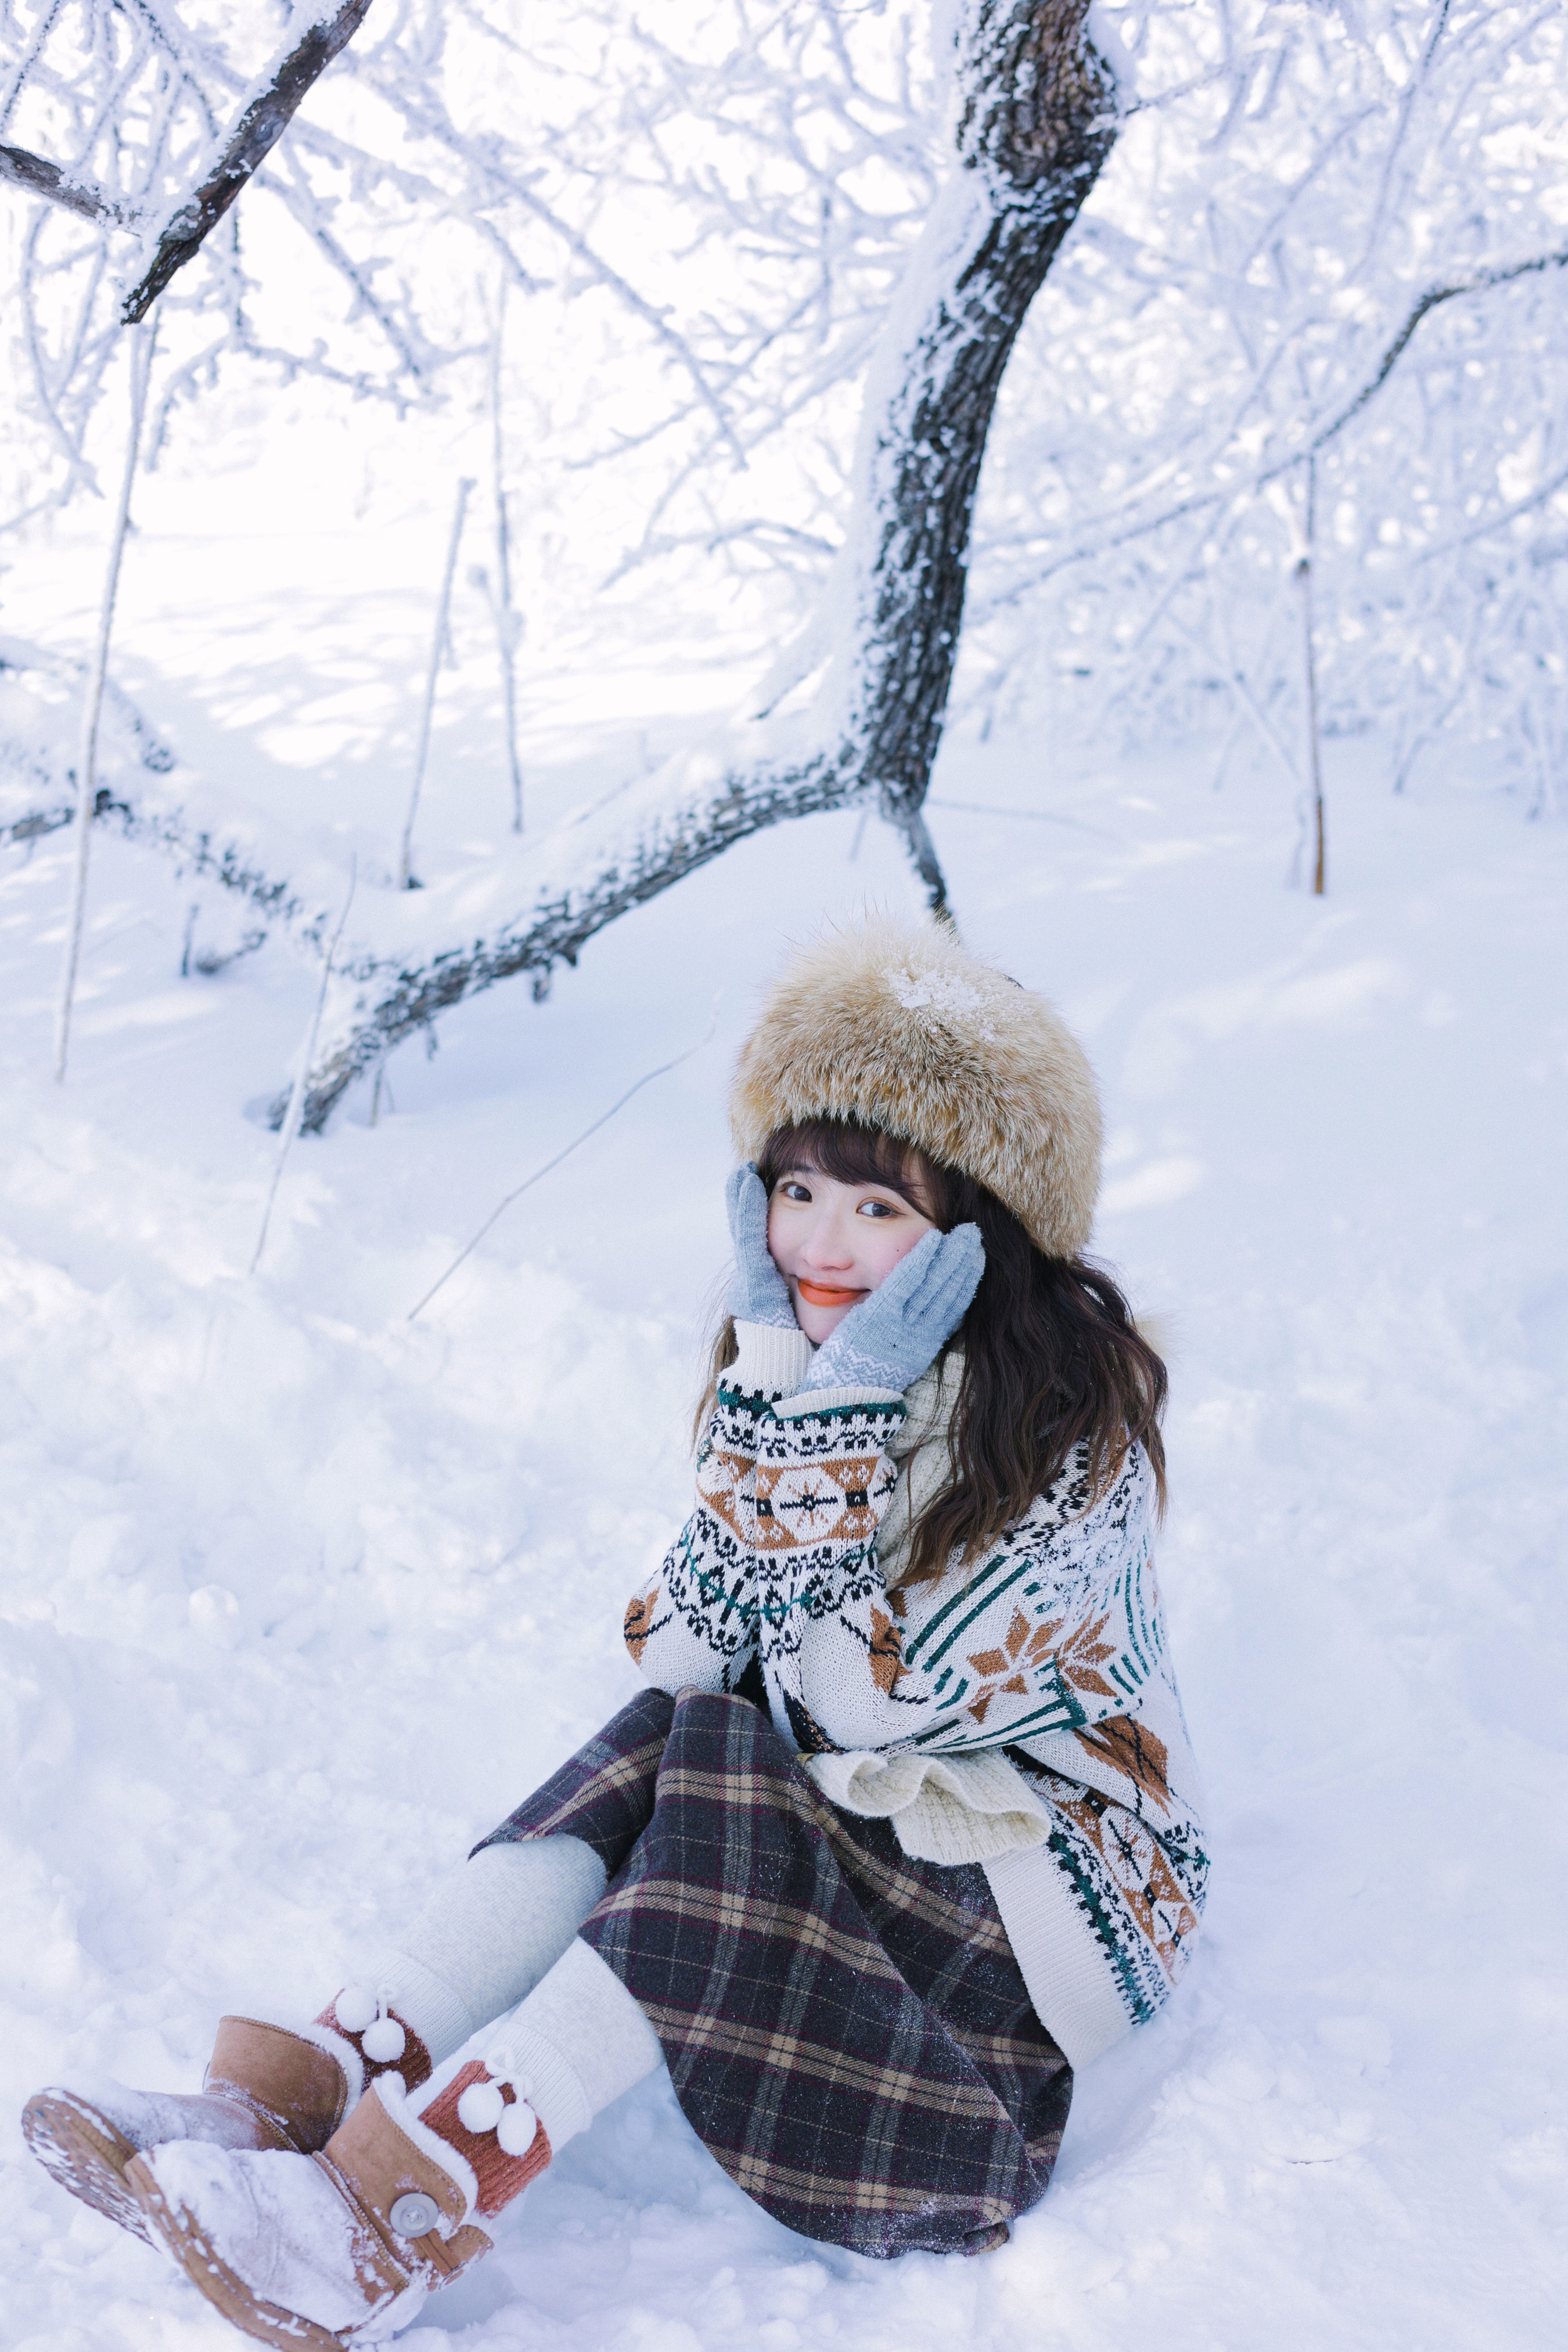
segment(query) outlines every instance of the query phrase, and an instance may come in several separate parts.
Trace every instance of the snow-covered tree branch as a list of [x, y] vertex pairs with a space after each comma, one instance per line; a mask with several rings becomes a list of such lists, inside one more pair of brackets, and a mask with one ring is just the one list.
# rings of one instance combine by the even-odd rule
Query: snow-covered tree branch
[[359, 29], [371, 0], [343, 0], [334, 12], [323, 8], [264, 73], [215, 163], [205, 173], [198, 185], [159, 225], [147, 267], [125, 298], [121, 314], [127, 324], [140, 322], [176, 272], [190, 260], [281, 137], [305, 95]]
[[[100, 816], [185, 860], [190, 841], [275, 931], [316, 946], [343, 884], [320, 869], [322, 846], [356, 849], [361, 877], [305, 1113], [313, 1124], [402, 1037], [495, 980], [528, 972], [538, 993], [602, 927], [767, 824], [858, 802], [896, 825], [938, 908], [946, 890], [927, 824], [926, 780], [945, 723], [1028, 725], [1056, 757], [1190, 738], [1226, 782], [1255, 755], [1290, 795], [1308, 777], [1296, 572], [1311, 471], [1314, 673], [1331, 813], [1339, 738], [1373, 730], [1392, 787], [1475, 756], [1543, 812], [1568, 761], [1568, 511], [1564, 19], [1521, 0], [1367, 0], [1353, 10], [1254, 0], [1156, 8], [898, 0], [867, 12], [830, 0], [704, 0], [649, 17], [619, 0], [407, 0], [368, 16], [234, 205], [164, 291], [145, 463], [180, 462], [182, 420], [305, 396], [346, 420], [384, 488], [438, 449], [440, 507], [461, 475], [483, 476], [515, 587], [499, 661], [496, 614], [457, 578], [452, 619], [467, 672], [439, 688], [407, 892], [396, 888], [396, 812], [334, 805], [321, 838], [295, 838], [263, 808], [232, 824], [185, 772], [146, 793], [118, 771]], [[0, 138], [83, 194], [75, 212], [9, 173], [15, 235], [5, 320], [22, 391], [0, 470], [13, 545], [49, 507], [94, 490], [112, 437], [97, 423], [132, 248], [200, 183], [313, 7], [210, 0], [184, 25], [163, 0], [0, 0]], [[622, 709], [669, 652], [689, 709], [739, 715], [656, 721], [660, 751], [595, 761], [591, 808], [550, 784], [547, 711], [612, 679]], [[490, 695], [497, 814], [516, 820], [520, 746], [533, 772], [527, 842], [455, 828], [444, 728]], [[407, 777], [425, 653], [381, 700], [382, 752]], [[59, 775], [17, 808], [26, 842], [67, 803]], [[428, 646], [440, 570], [433, 544], [418, 643]], [[493, 330], [500, 284], [511, 301], [504, 354]]]
[[1447, 739], [1501, 764], [1542, 808], [1563, 755], [1563, 574], [1552, 555], [1564, 523], [1561, 423], [1568, 384], [1562, 166], [1568, 31], [1559, 12], [1459, 0], [1380, 0], [1371, 8], [1309, 13], [1255, 0], [1240, 6], [1116, 14], [1137, 55], [1116, 54], [1130, 111], [1112, 180], [1065, 260], [1019, 355], [1016, 398], [993, 457], [999, 495], [980, 520], [963, 707], [990, 724], [1047, 707], [1063, 741], [1129, 743], [1215, 732], [1222, 776], [1237, 742], [1276, 746], [1300, 726], [1300, 673], [1285, 584], [1310, 458], [1316, 455], [1321, 524], [1314, 572], [1327, 737], [1385, 729], [1391, 782]]
[[[816, 623], [787, 670], [769, 683], [766, 710], [519, 860], [515, 908], [485, 933], [412, 955], [369, 941], [342, 951], [353, 995], [334, 1008], [308, 1090], [303, 1124], [318, 1129], [353, 1080], [437, 1013], [501, 979], [531, 973], [537, 995], [597, 930], [747, 836], [784, 820], [872, 796], [904, 835], [935, 914], [947, 913], [946, 887], [921, 812], [943, 720], [962, 625], [971, 525], [980, 468], [998, 389], [1019, 327], [1115, 139], [1114, 86], [1084, 29], [1089, 0], [974, 0], [961, 20], [955, 80], [955, 163], [900, 286], [868, 373], [848, 534]], [[822, 682], [805, 710], [788, 706], [816, 675]], [[427, 939], [437, 912], [425, 893], [417, 929]]]
[[133, 227], [140, 217], [135, 208], [110, 196], [91, 183], [74, 178], [46, 159], [32, 154], [23, 149], [0, 143], [0, 179], [33, 195], [41, 197], [92, 222]]

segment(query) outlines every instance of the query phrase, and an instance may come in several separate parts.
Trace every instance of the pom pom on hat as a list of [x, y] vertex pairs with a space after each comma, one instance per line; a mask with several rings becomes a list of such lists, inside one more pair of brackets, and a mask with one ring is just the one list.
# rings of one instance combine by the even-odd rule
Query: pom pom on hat
[[963, 1171], [1002, 1200], [1047, 1255], [1077, 1257], [1088, 1244], [1100, 1179], [1101, 1124], [1096, 1081], [1081, 1047], [1049, 1003], [962, 948], [951, 933], [871, 914], [857, 926], [831, 929], [795, 952], [771, 990], [737, 1063], [730, 1103], [731, 1128], [742, 1159], [755, 1159], [776, 1129], [817, 1118], [852, 1120], [900, 1137], [937, 1162]]

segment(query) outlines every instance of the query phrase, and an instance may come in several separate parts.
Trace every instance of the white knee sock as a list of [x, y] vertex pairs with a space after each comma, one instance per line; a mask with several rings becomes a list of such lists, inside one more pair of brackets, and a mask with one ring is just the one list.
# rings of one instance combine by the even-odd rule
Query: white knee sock
[[541, 2119], [553, 2152], [587, 2127], [595, 2116], [662, 2063], [662, 2046], [638, 2003], [594, 1949], [574, 1936], [564, 1953], [516, 2009], [438, 2067], [428, 2086], [416, 2094], [416, 2111], [422, 2111], [468, 2060], [480, 2057], [495, 2076], [512, 2081]]
[[425, 1909], [358, 1973], [357, 1981], [384, 1997], [426, 2045], [436, 2064], [528, 1994], [574, 1942], [576, 1931], [605, 1889], [605, 1867], [590, 1847], [577, 1838], [565, 1835], [486, 1847], [439, 1885]]

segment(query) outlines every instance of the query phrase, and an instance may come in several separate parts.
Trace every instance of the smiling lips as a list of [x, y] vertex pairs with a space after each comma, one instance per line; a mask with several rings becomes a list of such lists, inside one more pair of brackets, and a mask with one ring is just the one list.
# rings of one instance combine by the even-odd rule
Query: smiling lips
[[827, 1308], [852, 1306], [868, 1294], [862, 1288], [847, 1288], [818, 1284], [797, 1276], [797, 1286], [802, 1297], [812, 1307]]

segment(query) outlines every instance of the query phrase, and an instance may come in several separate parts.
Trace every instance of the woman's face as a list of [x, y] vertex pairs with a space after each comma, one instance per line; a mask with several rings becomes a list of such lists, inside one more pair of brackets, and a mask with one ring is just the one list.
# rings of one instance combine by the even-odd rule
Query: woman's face
[[[774, 1263], [786, 1281], [798, 1324], [815, 1344], [821, 1344], [858, 1301], [877, 1286], [925, 1234], [935, 1229], [933, 1220], [890, 1188], [876, 1183], [844, 1183], [805, 1166], [786, 1170], [775, 1183], [769, 1202], [768, 1245]], [[912, 1187], [923, 1201], [925, 1197], [917, 1174]]]

